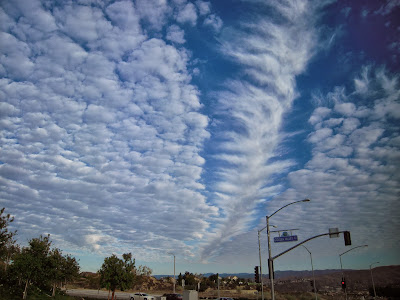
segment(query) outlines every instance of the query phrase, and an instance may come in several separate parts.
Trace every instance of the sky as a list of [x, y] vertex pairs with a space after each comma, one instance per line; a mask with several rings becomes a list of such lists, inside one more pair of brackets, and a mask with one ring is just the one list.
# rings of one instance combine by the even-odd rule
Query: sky
[[[371, 263], [380, 262], [376, 266], [400, 264], [400, 86], [400, 0], [389, 1], [173, 0], [40, 0], [0, 0], [0, 206], [16, 218], [10, 227], [18, 231], [17, 242], [25, 246], [31, 238], [49, 233], [54, 246], [78, 258], [82, 271], [98, 271], [105, 257], [131, 252], [139, 265], [147, 265], [156, 274], [173, 274], [173, 255], [176, 259], [176, 273], [252, 273], [259, 260], [257, 232], [266, 226], [266, 217], [287, 204], [307, 198], [312, 201], [295, 203], [283, 209], [270, 218], [273, 239], [288, 229], [302, 241], [335, 228], [351, 231], [352, 246], [345, 246], [342, 238], [319, 237], [305, 244], [312, 254], [315, 269], [340, 269], [339, 255], [353, 247], [365, 245], [342, 256], [343, 268], [368, 269]], [[274, 260], [276, 270], [311, 270], [309, 254], [302, 246]], [[260, 233], [263, 271], [267, 269], [267, 236], [265, 230]], [[296, 242], [271, 243], [272, 254], [277, 255]]]

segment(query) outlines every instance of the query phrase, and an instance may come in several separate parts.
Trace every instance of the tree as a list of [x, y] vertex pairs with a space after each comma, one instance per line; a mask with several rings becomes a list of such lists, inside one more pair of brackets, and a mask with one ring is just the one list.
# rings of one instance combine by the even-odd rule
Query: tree
[[10, 274], [14, 274], [16, 280], [20, 283], [24, 283], [23, 299], [26, 299], [29, 287], [32, 285], [42, 290], [48, 290], [52, 289], [52, 296], [54, 297], [58, 284], [65, 280], [70, 280], [79, 273], [79, 266], [75, 258], [68, 256], [63, 256], [61, 250], [57, 248], [50, 249], [51, 244], [50, 235], [34, 238], [29, 241], [29, 247], [24, 247], [18, 254], [14, 255], [12, 264], [10, 267]]
[[62, 266], [62, 270], [63, 276], [62, 280], [66, 283], [66, 282], [70, 281], [79, 276], [80, 268], [78, 261], [73, 257], [69, 255], [65, 255], [64, 258]]
[[29, 241], [29, 247], [23, 248], [21, 252], [14, 257], [13, 267], [12, 271], [19, 275], [19, 278], [25, 282], [25, 286], [23, 294], [23, 299], [26, 299], [29, 285], [34, 284], [40, 288], [47, 287], [50, 279], [49, 268], [49, 260], [48, 258], [51, 244], [49, 235], [45, 237], [41, 236], [38, 238], [34, 238]]
[[113, 255], [104, 259], [104, 262], [101, 268], [98, 272], [100, 275], [100, 280], [102, 287], [105, 287], [112, 291], [112, 300], [114, 300], [115, 291], [118, 287], [121, 291], [127, 289], [132, 285], [134, 278], [135, 259], [132, 259], [132, 253], [127, 254], [123, 254], [123, 260], [119, 259], [116, 255]]
[[0, 209], [0, 258], [3, 262], [4, 257], [6, 259], [6, 263], [10, 253], [9, 251], [15, 243], [16, 242], [12, 239], [16, 233], [16, 231], [9, 231], [8, 228], [9, 224], [14, 221], [14, 218], [9, 215], [11, 214], [3, 215], [5, 208]]
[[183, 277], [184, 280], [185, 278], [185, 285], [187, 285], [192, 286], [197, 284], [196, 278], [194, 274], [187, 271], [186, 271]]
[[152, 269], [146, 266], [143, 266], [141, 265], [136, 269], [135, 270], [136, 275], [143, 276], [147, 276], [147, 277], [151, 276], [152, 272], [153, 272]]
[[79, 271], [80, 267], [76, 259], [68, 255], [63, 257], [61, 249], [53, 248], [49, 255], [49, 268], [50, 266], [49, 274], [51, 275], [52, 287], [52, 297], [55, 297], [57, 287], [61, 286], [63, 281], [71, 280], [79, 275]]
[[134, 269], [135, 276], [133, 284], [133, 288], [135, 288], [135, 286], [139, 286], [146, 282], [146, 278], [150, 277], [152, 273], [152, 269], [146, 266], [139, 265], [141, 266], [138, 267]]
[[56, 292], [57, 282], [61, 282], [63, 275], [62, 271], [63, 257], [61, 252], [58, 248], [54, 248], [49, 254], [49, 259], [48, 257], [49, 262], [50, 272], [52, 284], [52, 297], [54, 297]]

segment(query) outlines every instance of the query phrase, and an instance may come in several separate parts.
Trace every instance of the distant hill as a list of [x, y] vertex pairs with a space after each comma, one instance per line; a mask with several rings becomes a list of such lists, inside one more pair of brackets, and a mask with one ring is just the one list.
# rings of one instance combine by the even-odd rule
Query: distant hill
[[[303, 271], [295, 271], [290, 270], [286, 271], [276, 271], [275, 274], [275, 278], [278, 279], [290, 277], [305, 277], [312, 276], [312, 271], [305, 270]], [[239, 278], [249, 279], [253, 279], [254, 277], [254, 273], [220, 273], [219, 276], [223, 278], [225, 278], [231, 276], [235, 276]], [[316, 270], [314, 271], [316, 276], [340, 272], [342, 270], [338, 269], [328, 269], [326, 270]], [[151, 275], [157, 279], [161, 278], [166, 277], [173, 277], [173, 275]], [[201, 275], [205, 276], [203, 277], [208, 277], [216, 273], [206, 273]], [[263, 274], [263, 278], [268, 278], [268, 274]], [[344, 271], [352, 271], [347, 269]], [[176, 277], [178, 276], [176, 273]]]

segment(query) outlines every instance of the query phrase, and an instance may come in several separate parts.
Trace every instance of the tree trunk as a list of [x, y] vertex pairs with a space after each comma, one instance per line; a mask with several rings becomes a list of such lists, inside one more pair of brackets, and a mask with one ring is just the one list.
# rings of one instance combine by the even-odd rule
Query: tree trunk
[[55, 297], [56, 288], [56, 284], [54, 281], [53, 286], [52, 297]]
[[29, 279], [26, 280], [25, 288], [23, 294], [23, 299], [25, 300], [27, 297], [27, 288], [29, 283]]
[[110, 297], [110, 290], [109, 288], [108, 299], [109, 300], [111, 299], [109, 299]]
[[115, 290], [112, 291], [112, 296], [111, 300], [114, 300]]

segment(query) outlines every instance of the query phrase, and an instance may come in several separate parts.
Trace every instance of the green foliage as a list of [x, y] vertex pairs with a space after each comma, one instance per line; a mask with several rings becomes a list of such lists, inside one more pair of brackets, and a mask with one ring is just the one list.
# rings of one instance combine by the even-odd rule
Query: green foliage
[[135, 271], [136, 275], [143, 276], [147, 276], [147, 277], [151, 276], [152, 272], [153, 272], [152, 269], [146, 266], [144, 266], [140, 265], [139, 267], [135, 269]]
[[100, 280], [101, 286], [106, 288], [112, 291], [114, 296], [114, 291], [118, 288], [121, 290], [125, 290], [130, 288], [134, 280], [135, 275], [134, 271], [135, 265], [135, 261], [132, 257], [131, 253], [123, 254], [123, 260], [119, 259], [116, 255], [113, 255], [104, 259], [104, 262], [101, 268], [98, 272], [100, 275]]
[[184, 275], [183, 274], [183, 279], [185, 279], [185, 285], [192, 286], [197, 284], [197, 282], [194, 274], [187, 271], [186, 271]]
[[9, 231], [8, 227], [10, 223], [14, 221], [14, 218], [9, 215], [11, 214], [4, 215], [5, 208], [0, 209], [0, 258], [2, 262], [5, 258], [7, 261], [7, 257], [9, 257], [10, 253], [10, 249], [13, 249], [15, 242], [13, 239], [16, 233], [16, 231]]
[[29, 241], [29, 246], [19, 250], [19, 246], [12, 257], [12, 262], [7, 270], [4, 271], [1, 278], [1, 289], [0, 297], [4, 297], [11, 300], [14, 296], [20, 299], [22, 294], [25, 300], [26, 296], [33, 292], [33, 295], [26, 299], [34, 299], [34, 294], [41, 294], [45, 291], [49, 291], [51, 286], [53, 293], [53, 297], [56, 296], [56, 289], [59, 283], [73, 278], [79, 274], [79, 266], [75, 258], [68, 256], [63, 256], [61, 250], [56, 248], [51, 249], [50, 235], [46, 236], [41, 236], [38, 238], [34, 238]]
[[49, 235], [44, 237], [34, 238], [29, 241], [29, 247], [23, 248], [21, 252], [14, 256], [14, 260], [11, 266], [10, 271], [29, 286], [31, 284], [43, 289], [48, 288], [51, 275], [49, 271], [52, 271], [49, 259], [50, 246], [51, 244]]

